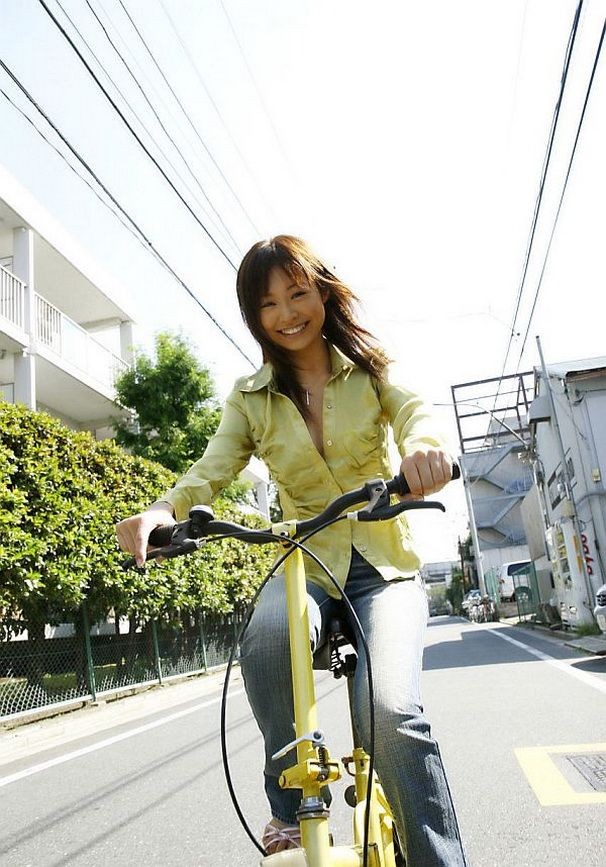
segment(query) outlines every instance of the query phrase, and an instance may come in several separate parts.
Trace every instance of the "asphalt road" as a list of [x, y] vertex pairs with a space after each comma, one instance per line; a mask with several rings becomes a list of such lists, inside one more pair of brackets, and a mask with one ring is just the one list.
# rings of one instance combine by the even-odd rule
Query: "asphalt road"
[[[472, 867], [536, 867], [587, 867], [605, 863], [606, 792], [596, 792], [566, 756], [606, 755], [606, 659], [584, 656], [556, 641], [500, 624], [476, 625], [454, 618], [434, 618], [429, 624], [423, 687], [426, 707], [443, 754]], [[62, 865], [112, 865], [128, 861], [137, 865], [256, 865], [256, 850], [238, 824], [223, 779], [218, 732], [219, 678], [208, 678], [118, 702], [94, 712], [83, 711], [0, 736], [0, 864], [4, 867], [58, 867]], [[261, 789], [261, 739], [236, 676], [229, 706], [229, 746], [234, 783], [251, 828], [258, 833], [268, 818]], [[323, 673], [318, 680], [321, 718], [333, 753], [341, 756], [347, 749], [348, 728], [344, 686]], [[335, 837], [339, 843], [346, 838], [349, 816], [338, 785], [334, 794]]]

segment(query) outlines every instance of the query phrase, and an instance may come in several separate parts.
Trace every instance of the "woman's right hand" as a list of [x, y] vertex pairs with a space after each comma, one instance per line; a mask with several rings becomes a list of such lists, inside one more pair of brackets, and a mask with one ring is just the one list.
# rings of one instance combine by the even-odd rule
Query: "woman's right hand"
[[146, 560], [149, 536], [154, 529], [161, 526], [172, 526], [175, 522], [172, 506], [166, 502], [159, 502], [152, 505], [145, 511], [118, 522], [115, 526], [117, 538], [121, 549], [125, 552], [133, 555], [138, 567], [142, 567]]

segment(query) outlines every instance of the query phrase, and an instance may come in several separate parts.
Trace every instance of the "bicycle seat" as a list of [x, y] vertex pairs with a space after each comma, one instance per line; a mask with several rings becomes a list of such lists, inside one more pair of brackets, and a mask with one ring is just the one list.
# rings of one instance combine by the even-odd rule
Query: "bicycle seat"
[[[337, 617], [330, 619], [324, 642], [316, 648], [313, 657], [313, 669], [318, 670], [331, 670], [336, 678], [353, 673], [357, 659], [357, 646], [353, 632], [347, 622]], [[344, 655], [340, 649], [345, 646], [351, 646], [353, 652]]]

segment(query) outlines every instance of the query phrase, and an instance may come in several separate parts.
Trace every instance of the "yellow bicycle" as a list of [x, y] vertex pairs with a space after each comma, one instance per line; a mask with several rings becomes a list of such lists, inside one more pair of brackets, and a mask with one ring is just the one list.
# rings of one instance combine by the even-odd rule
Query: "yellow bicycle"
[[[297, 759], [280, 777], [281, 787], [301, 790], [301, 800], [298, 816], [301, 832], [301, 847], [267, 855], [246, 824], [236, 799], [229, 772], [225, 739], [225, 705], [236, 644], [229, 663], [225, 680], [222, 713], [222, 749], [228, 787], [237, 812], [249, 836], [262, 855], [260, 863], [264, 867], [403, 867], [407, 862], [399, 844], [392, 813], [373, 765], [374, 729], [371, 706], [371, 743], [367, 753], [359, 743], [353, 726], [353, 751], [339, 762], [330, 755], [323, 730], [319, 727], [313, 673], [314, 662], [310, 646], [306, 583], [302, 552], [306, 552], [321, 566], [339, 591], [355, 629], [354, 642], [365, 648], [369, 690], [372, 705], [372, 669], [363, 632], [352, 607], [328, 569], [304, 543], [312, 535], [339, 520], [372, 521], [387, 520], [408, 509], [445, 509], [441, 503], [413, 500], [391, 503], [391, 495], [408, 493], [407, 481], [400, 475], [388, 481], [381, 479], [370, 481], [360, 488], [337, 498], [320, 514], [307, 520], [276, 523], [266, 530], [254, 530], [229, 522], [216, 520], [210, 507], [196, 506], [190, 510], [189, 519], [169, 527], [156, 528], [150, 536], [150, 545], [160, 546], [148, 551], [148, 559], [173, 557], [196, 551], [206, 541], [232, 537], [252, 544], [282, 543], [286, 548], [257, 593], [282, 563], [284, 564], [294, 699], [295, 738], [275, 755], [275, 759], [294, 751]], [[351, 845], [333, 846], [329, 828], [329, 811], [322, 797], [322, 788], [342, 778], [344, 767], [355, 779], [346, 793], [346, 800], [353, 808], [353, 841]], [[329, 649], [335, 675], [353, 675], [352, 658], [340, 656], [339, 649], [346, 640], [337, 625], [332, 633]], [[356, 511], [351, 509], [363, 503], [367, 504]], [[246, 617], [239, 637], [246, 626]]]

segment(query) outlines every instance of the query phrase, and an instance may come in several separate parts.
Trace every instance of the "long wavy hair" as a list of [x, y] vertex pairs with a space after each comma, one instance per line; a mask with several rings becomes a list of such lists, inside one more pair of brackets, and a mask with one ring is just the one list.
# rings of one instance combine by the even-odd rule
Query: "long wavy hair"
[[389, 359], [375, 337], [357, 322], [355, 308], [358, 298], [313, 252], [303, 240], [289, 235], [280, 235], [257, 243], [244, 256], [237, 275], [237, 290], [239, 305], [244, 321], [262, 350], [264, 362], [271, 363], [277, 388], [292, 399], [302, 413], [306, 414], [303, 390], [293, 374], [292, 362], [287, 351], [275, 345], [265, 333], [260, 321], [261, 299], [267, 294], [270, 271], [274, 268], [281, 268], [295, 281], [303, 280], [307, 285], [315, 286], [325, 301], [325, 321], [322, 334], [352, 361], [378, 380], [384, 380]]

